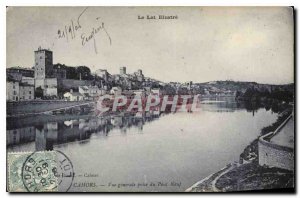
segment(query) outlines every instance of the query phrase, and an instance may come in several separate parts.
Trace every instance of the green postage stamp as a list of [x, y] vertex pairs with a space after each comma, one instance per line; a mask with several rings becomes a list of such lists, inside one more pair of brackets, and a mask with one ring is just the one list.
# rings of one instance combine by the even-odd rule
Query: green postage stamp
[[59, 151], [44, 151], [42, 152], [34, 152], [32, 153], [28, 152], [8, 153], [7, 157], [8, 169], [7, 188], [9, 192], [66, 192], [70, 187], [72, 183], [74, 175], [73, 166], [71, 162], [64, 154]]

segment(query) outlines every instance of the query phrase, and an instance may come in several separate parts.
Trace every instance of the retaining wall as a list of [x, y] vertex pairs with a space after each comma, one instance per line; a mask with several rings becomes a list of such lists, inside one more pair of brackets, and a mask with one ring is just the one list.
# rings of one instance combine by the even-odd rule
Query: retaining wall
[[259, 165], [263, 166], [264, 165], [271, 167], [275, 167], [294, 171], [294, 149], [289, 147], [284, 146], [272, 143], [269, 140], [282, 129], [285, 125], [291, 118], [291, 116], [289, 116], [278, 128], [275, 132], [271, 132], [259, 138], [258, 145]]

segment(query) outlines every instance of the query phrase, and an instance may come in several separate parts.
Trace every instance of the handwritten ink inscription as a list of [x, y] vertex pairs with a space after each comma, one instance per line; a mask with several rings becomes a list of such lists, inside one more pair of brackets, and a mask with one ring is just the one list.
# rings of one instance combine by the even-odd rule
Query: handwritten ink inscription
[[[109, 40], [110, 46], [112, 43], [111, 38], [106, 29], [105, 30], [104, 22], [101, 22], [97, 27], [93, 27], [90, 33], [89, 34], [83, 33], [81, 35], [82, 46], [87, 45], [85, 44], [89, 42], [89, 41], [93, 39], [95, 53], [99, 53], [97, 52], [96, 37], [95, 37], [100, 31], [104, 31], [104, 32]], [[98, 20], [101, 18], [97, 17], [96, 20]]]
[[[88, 8], [85, 8], [80, 14], [77, 18], [77, 20], [75, 21], [71, 19], [69, 24], [64, 25], [64, 27], [60, 29], [58, 29], [57, 34], [57, 38], [60, 39], [66, 39], [67, 43], [71, 40], [75, 40], [79, 34], [80, 36], [81, 45], [84, 46], [91, 41], [93, 41], [94, 49], [94, 50], [97, 55], [98, 51], [97, 48], [96, 35], [97, 35], [101, 32], [103, 32], [108, 40], [110, 45], [112, 45], [112, 40], [108, 32], [105, 27], [105, 23], [99, 19], [101, 19], [102, 18], [96, 16], [95, 20], [97, 24], [94, 26], [89, 28], [85, 27], [84, 26], [83, 22], [81, 20], [82, 15], [85, 13]], [[83, 31], [87, 29], [89, 30], [87, 31]]]

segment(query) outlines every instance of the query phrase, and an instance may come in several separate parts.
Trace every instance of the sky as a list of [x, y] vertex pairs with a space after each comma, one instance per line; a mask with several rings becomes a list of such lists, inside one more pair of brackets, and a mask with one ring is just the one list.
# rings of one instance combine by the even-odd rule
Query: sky
[[[132, 73], [141, 68], [144, 75], [165, 82], [175, 81], [180, 82], [204, 82], [220, 80], [253, 81], [260, 83], [279, 84], [294, 83], [294, 34], [293, 9], [286, 7], [7, 7], [6, 41], [7, 67], [18, 66], [31, 68], [34, 64], [34, 52], [39, 46], [53, 51], [53, 63], [61, 63], [70, 66], [87, 65], [93, 72], [98, 69], [107, 69], [110, 74], [118, 74], [120, 67], [127, 66], [127, 73]], [[171, 16], [176, 16], [178, 19], [158, 19], [158, 15]], [[67, 34], [63, 34], [66, 27], [71, 26], [71, 31]], [[147, 19], [147, 15], [156, 17], [156, 19]]]

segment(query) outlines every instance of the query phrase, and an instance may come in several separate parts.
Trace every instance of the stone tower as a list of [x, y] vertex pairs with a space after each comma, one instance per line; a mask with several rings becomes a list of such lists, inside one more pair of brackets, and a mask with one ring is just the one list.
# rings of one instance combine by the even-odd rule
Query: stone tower
[[53, 60], [52, 51], [44, 49], [43, 50], [40, 46], [36, 52], [35, 50], [35, 58], [34, 75], [35, 79], [44, 79], [52, 76], [53, 72]]
[[121, 76], [122, 74], [126, 74], [126, 67], [120, 67], [120, 72]]

